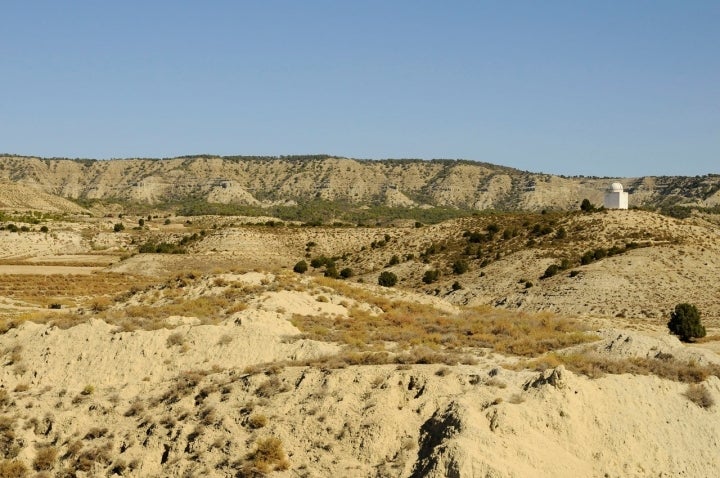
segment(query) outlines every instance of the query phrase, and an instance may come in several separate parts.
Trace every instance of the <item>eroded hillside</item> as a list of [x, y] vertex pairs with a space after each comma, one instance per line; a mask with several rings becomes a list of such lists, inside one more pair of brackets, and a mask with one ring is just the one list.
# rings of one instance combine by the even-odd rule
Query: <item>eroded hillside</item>
[[[409, 160], [368, 161], [323, 156], [258, 158], [252, 157], [185, 157], [159, 160], [145, 159], [121, 159], [105, 161], [11, 157], [0, 157], [0, 180], [36, 188], [48, 193], [75, 199], [167, 204], [192, 201], [269, 207], [325, 200], [356, 205], [383, 205], [393, 207], [448, 207], [479, 210], [488, 209], [510, 210], [575, 209], [585, 197], [597, 204], [602, 203], [603, 192], [610, 182], [619, 178], [570, 178], [521, 171], [491, 164], [466, 161], [438, 160], [431, 161]], [[720, 204], [720, 176], [710, 175], [696, 178], [665, 177], [620, 178], [631, 195], [631, 206], [666, 206], [678, 203], [712, 207]]]

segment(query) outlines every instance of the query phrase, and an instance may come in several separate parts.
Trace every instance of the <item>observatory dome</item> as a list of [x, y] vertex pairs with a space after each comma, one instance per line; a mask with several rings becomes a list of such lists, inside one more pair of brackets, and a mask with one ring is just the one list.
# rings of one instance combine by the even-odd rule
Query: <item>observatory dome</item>
[[623, 188], [622, 184], [618, 182], [615, 182], [610, 185], [610, 191], [615, 192], [623, 192]]

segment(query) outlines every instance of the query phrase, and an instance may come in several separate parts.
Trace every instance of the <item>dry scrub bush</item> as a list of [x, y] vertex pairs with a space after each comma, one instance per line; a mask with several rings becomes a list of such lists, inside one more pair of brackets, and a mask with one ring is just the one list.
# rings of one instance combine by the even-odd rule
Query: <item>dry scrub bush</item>
[[249, 417], [247, 422], [249, 427], [252, 429], [257, 429], [262, 428], [266, 426], [268, 422], [268, 420], [266, 416], [262, 414], [254, 414]]
[[16, 436], [14, 429], [15, 429], [15, 418], [8, 416], [0, 416], [0, 457], [5, 458], [13, 458], [18, 454], [19, 450], [15, 442]]
[[215, 296], [204, 296], [186, 300], [181, 294], [177, 297], [173, 298], [173, 302], [159, 305], [129, 305], [119, 310], [109, 310], [100, 315], [106, 322], [119, 325], [126, 331], [130, 331], [138, 329], [147, 330], [156, 330], [167, 326], [165, 319], [171, 316], [177, 316], [194, 317], [200, 319], [203, 324], [215, 324], [219, 322], [219, 317], [246, 308], [244, 304], [232, 304], [227, 298]]
[[519, 363], [512, 368], [529, 368], [539, 370], [545, 370], [563, 364], [568, 370], [585, 375], [591, 378], [599, 378], [606, 374], [620, 374], [627, 373], [637, 375], [654, 375], [677, 382], [692, 383], [700, 383], [711, 375], [720, 377], [720, 365], [712, 364], [700, 365], [693, 361], [684, 362], [678, 361], [635, 357], [617, 360], [593, 353], [581, 354], [559, 354], [551, 353], [544, 357], [526, 362]]
[[185, 339], [184, 335], [179, 332], [172, 332], [168, 337], [166, 343], [168, 348], [175, 346], [179, 346], [184, 344], [185, 343]]
[[101, 445], [81, 451], [73, 464], [75, 470], [82, 471], [86, 473], [92, 470], [93, 466], [97, 463], [104, 467], [109, 466], [112, 462], [112, 443], [109, 441]]
[[704, 384], [690, 384], [685, 394], [688, 399], [700, 407], [706, 409], [712, 407], [715, 403], [713, 398], [710, 392]]
[[207, 374], [207, 372], [201, 371], [186, 371], [177, 376], [166, 392], [160, 397], [159, 401], [168, 404], [175, 403], [192, 392], [195, 388], [203, 379]]
[[264, 398], [269, 398], [279, 393], [287, 392], [289, 389], [286, 385], [282, 384], [280, 380], [277, 377], [273, 376], [262, 384], [255, 390], [255, 394], [259, 397]]
[[253, 476], [262, 475], [274, 471], [278, 471], [287, 470], [290, 465], [285, 453], [280, 439], [273, 437], [260, 439], [255, 443], [255, 447], [246, 457], [244, 463], [241, 464], [240, 476]]
[[36, 455], [33, 461], [33, 467], [36, 471], [51, 470], [55, 466], [55, 462], [57, 458], [58, 454], [58, 450], [53, 446], [43, 446], [45, 447], [37, 448]]
[[460, 364], [473, 365], [479, 363], [475, 357], [467, 354], [438, 352], [425, 347], [418, 347], [410, 351], [397, 354], [384, 351], [359, 351], [347, 350], [336, 354], [298, 361], [285, 361], [254, 365], [245, 369], [244, 373], [258, 373], [288, 366], [302, 366], [318, 368], [324, 370], [341, 369], [351, 366], [396, 364], [400, 364], [398, 369], [408, 370], [410, 364], [441, 364], [452, 366]]
[[360, 308], [350, 309], [351, 320], [337, 316], [293, 316], [292, 323], [304, 333], [304, 337], [317, 340], [343, 343], [362, 349], [369, 345], [376, 345], [392, 342], [403, 348], [422, 346], [448, 351], [469, 348], [491, 348], [498, 352], [526, 356], [535, 356], [549, 351], [596, 340], [596, 336], [588, 334], [576, 321], [558, 318], [548, 314], [535, 314], [479, 308], [468, 310], [456, 315], [450, 315], [424, 304], [396, 301], [383, 304], [384, 313], [374, 315]]
[[27, 475], [28, 469], [26, 465], [22, 462], [18, 460], [12, 459], [14, 460], [0, 460], [0, 478], [23, 478]]
[[145, 410], [145, 407], [141, 399], [135, 399], [130, 405], [128, 409], [124, 414], [125, 417], [137, 416]]

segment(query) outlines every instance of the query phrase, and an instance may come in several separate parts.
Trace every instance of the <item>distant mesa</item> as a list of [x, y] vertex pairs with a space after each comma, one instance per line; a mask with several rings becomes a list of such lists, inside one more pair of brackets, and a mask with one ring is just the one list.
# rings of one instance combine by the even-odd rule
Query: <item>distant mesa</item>
[[617, 182], [613, 182], [605, 193], [604, 200], [604, 207], [608, 209], [628, 209], [628, 203], [629, 193], [623, 191], [623, 187], [621, 183]]

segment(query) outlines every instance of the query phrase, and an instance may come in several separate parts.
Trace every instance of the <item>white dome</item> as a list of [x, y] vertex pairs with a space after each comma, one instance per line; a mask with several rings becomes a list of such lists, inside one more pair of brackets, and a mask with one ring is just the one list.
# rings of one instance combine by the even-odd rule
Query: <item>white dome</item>
[[611, 184], [610, 189], [613, 192], [621, 192], [623, 191], [623, 187], [621, 183], [617, 182], [615, 182]]

